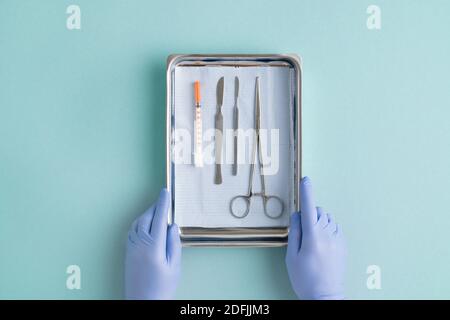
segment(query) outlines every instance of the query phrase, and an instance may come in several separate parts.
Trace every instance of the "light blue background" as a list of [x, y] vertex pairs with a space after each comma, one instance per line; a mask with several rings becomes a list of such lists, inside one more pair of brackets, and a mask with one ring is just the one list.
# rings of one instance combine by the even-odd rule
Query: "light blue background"
[[[318, 202], [336, 216], [345, 231], [350, 251], [346, 294], [351, 298], [450, 298], [449, 252], [450, 128], [449, 58], [450, 2], [409, 0], [383, 1], [210, 1], [11, 1], [1, 0], [0, 5], [0, 298], [122, 298], [124, 245], [127, 230], [132, 220], [154, 201], [165, 180], [165, 58], [172, 53], [299, 53], [304, 60], [303, 95], [303, 171], [314, 180]], [[284, 263], [284, 249], [184, 249], [183, 268], [178, 298], [293, 298]], [[371, 291], [366, 288], [366, 267], [373, 264], [380, 265], [382, 272], [382, 290]], [[66, 266], [76, 264], [82, 268], [82, 290], [66, 290]], [[82, 30], [66, 30], [66, 7], [73, 3], [81, 6]], [[381, 7], [382, 27], [380, 31], [368, 31], [366, 7], [375, 3]]]

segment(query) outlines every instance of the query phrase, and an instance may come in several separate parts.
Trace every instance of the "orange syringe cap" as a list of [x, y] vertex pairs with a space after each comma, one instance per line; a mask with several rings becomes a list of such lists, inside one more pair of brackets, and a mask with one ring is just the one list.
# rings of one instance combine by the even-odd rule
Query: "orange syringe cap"
[[195, 97], [195, 102], [198, 106], [200, 103], [201, 98], [200, 93], [200, 83], [199, 81], [195, 81], [194, 85]]

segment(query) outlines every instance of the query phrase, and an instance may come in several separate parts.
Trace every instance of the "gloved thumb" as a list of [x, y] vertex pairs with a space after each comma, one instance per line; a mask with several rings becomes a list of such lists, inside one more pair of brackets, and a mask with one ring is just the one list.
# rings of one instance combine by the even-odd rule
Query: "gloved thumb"
[[181, 260], [181, 241], [179, 233], [179, 229], [177, 225], [174, 223], [168, 227], [167, 240], [167, 257], [169, 264], [179, 264]]
[[299, 250], [300, 250], [301, 240], [301, 219], [300, 214], [296, 212], [291, 215], [291, 217], [288, 238], [288, 244], [287, 253], [290, 255], [296, 256]]

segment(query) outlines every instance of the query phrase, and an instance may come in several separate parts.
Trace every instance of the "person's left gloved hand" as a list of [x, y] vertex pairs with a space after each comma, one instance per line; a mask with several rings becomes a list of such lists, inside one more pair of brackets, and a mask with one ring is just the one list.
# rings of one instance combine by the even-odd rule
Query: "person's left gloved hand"
[[163, 189], [156, 204], [152, 205], [145, 213], [135, 220], [128, 234], [125, 267], [125, 297], [128, 299], [173, 299], [179, 279], [181, 267], [181, 243], [177, 225], [173, 224], [168, 227], [168, 212], [170, 200], [169, 194], [167, 190]]

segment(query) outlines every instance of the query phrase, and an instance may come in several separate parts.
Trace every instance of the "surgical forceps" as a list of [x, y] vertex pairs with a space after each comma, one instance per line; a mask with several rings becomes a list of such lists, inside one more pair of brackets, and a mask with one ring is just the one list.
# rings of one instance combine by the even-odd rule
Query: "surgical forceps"
[[[275, 219], [280, 218], [284, 211], [284, 203], [280, 197], [273, 195], [267, 195], [265, 189], [265, 183], [263, 170], [263, 166], [260, 136], [261, 114], [260, 96], [259, 77], [256, 77], [255, 108], [255, 118], [254, 137], [250, 170], [249, 182], [247, 194], [233, 197], [230, 201], [230, 214], [236, 218], [243, 218], [247, 216], [250, 210], [251, 200], [253, 196], [257, 196], [261, 197], [263, 201], [264, 213], [268, 218]], [[261, 185], [261, 192], [253, 192], [252, 188], [252, 184], [255, 166], [256, 156], [258, 150], [258, 155]], [[245, 203], [245, 209], [242, 213], [237, 211], [234, 207], [239, 199]], [[280, 208], [271, 212], [270, 214], [267, 208], [270, 202]]]

